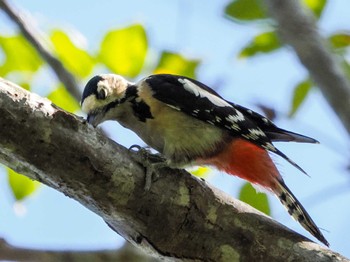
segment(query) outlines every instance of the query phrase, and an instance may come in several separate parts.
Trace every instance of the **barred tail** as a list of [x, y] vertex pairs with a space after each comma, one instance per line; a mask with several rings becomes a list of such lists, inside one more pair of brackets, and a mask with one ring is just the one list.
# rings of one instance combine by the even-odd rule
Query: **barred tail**
[[278, 181], [275, 188], [273, 190], [278, 197], [281, 202], [285, 207], [290, 215], [297, 221], [309, 232], [316, 238], [321, 242], [327, 246], [329, 246], [329, 244], [319, 229], [301, 204], [296, 198], [283, 181]]

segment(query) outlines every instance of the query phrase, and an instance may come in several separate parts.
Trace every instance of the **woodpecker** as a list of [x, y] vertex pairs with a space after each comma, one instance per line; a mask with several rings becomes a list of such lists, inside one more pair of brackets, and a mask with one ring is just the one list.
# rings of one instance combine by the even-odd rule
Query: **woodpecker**
[[280, 128], [265, 117], [249, 109], [226, 100], [213, 90], [199, 81], [183, 76], [164, 74], [151, 75], [135, 83], [130, 82], [121, 76], [113, 74], [101, 74], [94, 77], [88, 81], [83, 92], [81, 104], [83, 111], [87, 113], [87, 121], [95, 127], [106, 120], [116, 120], [123, 126], [135, 132], [145, 143], [159, 152], [167, 159], [167, 163], [172, 167], [185, 167], [191, 165], [205, 165], [212, 166], [231, 175], [235, 175], [252, 183], [263, 187], [276, 195], [292, 217], [321, 242], [328, 246], [329, 244], [308, 213], [286, 185], [270, 156], [269, 152], [275, 153], [285, 159], [301, 171], [306, 172], [272, 144], [277, 141], [315, 143], [319, 143], [315, 139]]

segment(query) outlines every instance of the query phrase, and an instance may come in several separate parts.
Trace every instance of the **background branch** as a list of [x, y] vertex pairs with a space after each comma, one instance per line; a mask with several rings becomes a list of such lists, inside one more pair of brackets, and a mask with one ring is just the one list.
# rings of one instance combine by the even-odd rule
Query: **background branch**
[[144, 169], [130, 158], [131, 152], [107, 138], [80, 118], [56, 107], [48, 100], [31, 93], [5, 80], [0, 80], [0, 162], [25, 175], [41, 182], [76, 200], [103, 218], [110, 227], [132, 243], [154, 254], [165, 258], [192, 261], [225, 261], [229, 260], [252, 261], [285, 261], [289, 260], [300, 261], [349, 261], [328, 249], [311, 242], [304, 237], [295, 233], [247, 205], [222, 193], [184, 171], [165, 168], [161, 170], [159, 179], [154, 182], [149, 192], [144, 192]]
[[316, 25], [315, 20], [310, 11], [303, 7], [300, 1], [270, 0], [264, 0], [269, 9], [271, 15], [276, 21], [278, 25], [278, 31], [283, 41], [292, 47], [302, 63], [308, 70], [312, 78], [318, 86], [328, 103], [338, 116], [349, 134], [350, 134], [350, 108], [349, 104], [350, 98], [350, 85], [348, 80], [340, 63], [332, 53], [328, 43], [319, 33]]
[[47, 63], [55, 73], [57, 77], [63, 84], [73, 97], [79, 102], [81, 98], [81, 92], [78, 86], [76, 79], [71, 72], [70, 72], [65, 68], [60, 60], [55, 57], [47, 46], [46, 42], [42, 35], [37, 28], [36, 29], [31, 20], [27, 18], [24, 13], [17, 9], [6, 0], [0, 0], [0, 7], [8, 16], [20, 29], [23, 35], [31, 44], [37, 51], [40, 55]]
[[147, 257], [139, 250], [127, 243], [122, 247], [117, 250], [109, 250], [87, 251], [60, 251], [40, 250], [24, 248], [17, 247], [9, 244], [4, 240], [0, 238], [0, 260], [3, 261], [72, 261], [70, 262], [78, 261], [76, 262], [83, 261], [106, 262], [110, 261], [119, 262], [129, 261], [136, 262], [155, 262], [159, 260], [151, 257]]

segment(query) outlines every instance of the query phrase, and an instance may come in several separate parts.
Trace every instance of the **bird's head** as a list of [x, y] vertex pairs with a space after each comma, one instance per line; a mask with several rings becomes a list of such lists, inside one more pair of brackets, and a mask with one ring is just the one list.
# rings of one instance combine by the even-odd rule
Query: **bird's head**
[[112, 74], [102, 74], [95, 76], [88, 81], [83, 92], [81, 103], [82, 110], [87, 114], [87, 121], [95, 127], [102, 122], [113, 118], [109, 113], [110, 109], [117, 107], [125, 99], [127, 87], [132, 84], [122, 77], [118, 75]]

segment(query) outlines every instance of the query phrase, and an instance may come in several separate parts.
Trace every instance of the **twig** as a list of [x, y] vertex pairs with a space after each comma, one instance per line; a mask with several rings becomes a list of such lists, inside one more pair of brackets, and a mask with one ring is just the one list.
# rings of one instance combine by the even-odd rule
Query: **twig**
[[75, 78], [63, 65], [50, 51], [41, 35], [41, 34], [38, 30], [32, 23], [24, 14], [24, 13], [9, 4], [7, 0], [0, 0], [0, 7], [8, 16], [19, 28], [26, 39], [28, 40], [41, 56], [49, 65], [56, 75], [59, 80], [63, 83], [66, 88], [78, 102], [81, 98], [81, 93], [78, 86]]
[[77, 251], [73, 250], [71, 251], [65, 250], [56, 251], [33, 249], [23, 248], [11, 245], [7, 243], [4, 239], [0, 239], [0, 260], [3, 261], [72, 261], [70, 262], [79, 261], [92, 261], [97, 262], [101, 261], [105, 262], [112, 261], [118, 262], [119, 261], [134, 261], [153, 262], [160, 261], [155, 258], [150, 257], [140, 251], [131, 245], [127, 243], [122, 247], [118, 249], [114, 250], [106, 250], [84, 251]]
[[318, 31], [314, 18], [307, 9], [303, 7], [299, 1], [271, 0], [265, 0], [271, 15], [277, 21], [279, 33], [284, 42], [292, 46], [300, 60], [308, 70], [310, 75], [317, 84], [322, 93], [341, 121], [350, 135], [350, 108], [349, 104], [350, 98], [350, 84], [339, 62], [332, 54], [328, 44], [321, 36]]

